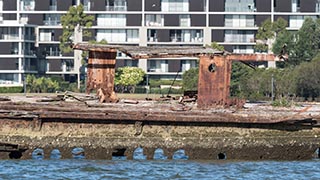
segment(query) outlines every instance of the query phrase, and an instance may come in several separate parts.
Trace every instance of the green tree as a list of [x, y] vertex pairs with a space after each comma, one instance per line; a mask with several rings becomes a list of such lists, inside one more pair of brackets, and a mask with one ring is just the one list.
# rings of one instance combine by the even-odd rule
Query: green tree
[[244, 87], [244, 81], [247, 79], [250, 72], [254, 70], [253, 69], [246, 65], [240, 62], [235, 62], [233, 63], [232, 64], [232, 68], [231, 79], [230, 90], [231, 96], [241, 97], [241, 98], [245, 96]]
[[184, 72], [182, 78], [183, 84], [183, 88], [185, 91], [190, 90], [197, 90], [198, 88], [198, 86], [199, 68], [192, 68]]
[[320, 95], [320, 67], [320, 57], [318, 56], [311, 61], [313, 62], [307, 62], [301, 63], [301, 65], [297, 67], [296, 68], [296, 73], [297, 73], [295, 82], [296, 84], [296, 92], [298, 96], [307, 98], [311, 97], [312, 98], [319, 97]]
[[255, 46], [255, 50], [261, 52], [266, 52], [268, 49], [267, 41], [272, 38], [274, 37], [274, 33], [272, 25], [272, 23], [271, 19], [268, 19], [263, 22], [262, 23], [258, 29], [258, 31], [256, 35], [257, 42]]
[[272, 42], [280, 35], [287, 32], [286, 27], [288, 23], [287, 22], [287, 21], [280, 17], [276, 21], [272, 22], [271, 19], [267, 19], [263, 22], [262, 23], [258, 30], [256, 37], [257, 41], [255, 46], [255, 50], [259, 52], [266, 52], [270, 49], [268, 48], [272, 49]]
[[66, 14], [61, 17], [61, 21], [63, 28], [63, 33], [61, 37], [60, 35], [60, 46], [59, 46], [62, 53], [68, 53], [72, 51], [72, 48], [70, 47], [73, 43], [73, 38], [75, 30], [79, 32], [83, 31], [83, 36], [86, 37], [91, 37], [91, 33], [87, 30], [83, 30], [84, 26], [86, 28], [90, 28], [92, 25], [94, 20], [94, 16], [90, 15], [86, 15], [84, 12], [84, 9], [82, 4], [81, 4], [77, 6], [70, 6], [69, 10]]
[[309, 61], [313, 59], [317, 53], [319, 48], [319, 34], [315, 33], [320, 31], [320, 28], [319, 21], [315, 21], [311, 18], [306, 18], [302, 26], [296, 34], [295, 39], [295, 45], [291, 53], [290, 60], [292, 64], [296, 65], [304, 61]]
[[115, 85], [121, 88], [123, 93], [125, 88], [129, 89], [130, 93], [134, 93], [136, 85], [143, 81], [143, 76], [144, 78], [145, 73], [141, 68], [133, 67], [121, 67], [116, 70], [115, 79]]
[[220, 45], [216, 42], [212, 42], [210, 47], [219, 51], [224, 51], [224, 49], [225, 51], [224, 46]]

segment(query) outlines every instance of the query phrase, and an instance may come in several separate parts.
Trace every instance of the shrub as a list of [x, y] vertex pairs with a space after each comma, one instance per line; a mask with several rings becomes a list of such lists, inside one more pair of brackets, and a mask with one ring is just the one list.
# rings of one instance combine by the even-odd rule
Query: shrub
[[17, 86], [13, 87], [0, 87], [0, 93], [22, 93], [24, 88], [21, 86]]

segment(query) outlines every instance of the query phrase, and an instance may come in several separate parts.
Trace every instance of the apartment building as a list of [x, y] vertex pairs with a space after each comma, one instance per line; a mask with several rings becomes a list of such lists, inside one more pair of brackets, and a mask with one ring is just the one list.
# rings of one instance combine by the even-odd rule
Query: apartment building
[[[137, 45], [143, 46], [182, 45], [203, 46], [214, 41], [224, 46], [226, 50], [236, 53], [254, 53], [255, 37], [258, 28], [265, 19], [269, 18], [273, 21], [280, 17], [288, 20], [288, 30], [298, 30], [301, 26], [305, 17], [319, 18], [320, 12], [320, 0], [0, 0], [0, 86], [11, 86], [22, 85], [25, 74], [58, 75], [63, 76], [66, 80], [75, 81], [79, 73], [80, 63], [76, 61], [73, 53], [67, 54], [62, 54], [59, 49], [59, 37], [62, 33], [60, 17], [66, 13], [69, 7], [83, 3], [86, 14], [95, 16], [94, 26], [89, 30], [94, 34], [91, 38], [83, 38], [84, 42], [92, 39], [99, 41], [104, 39], [110, 44]], [[174, 78], [178, 72], [180, 78], [183, 71], [197, 66], [197, 58], [146, 59], [132, 60], [119, 52], [117, 59], [117, 67], [124, 66], [137, 66], [145, 70], [150, 78]]]

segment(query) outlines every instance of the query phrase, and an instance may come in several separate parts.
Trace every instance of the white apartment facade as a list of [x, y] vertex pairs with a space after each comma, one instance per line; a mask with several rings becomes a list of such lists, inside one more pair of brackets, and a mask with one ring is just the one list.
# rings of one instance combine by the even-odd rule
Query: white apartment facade
[[[110, 44], [115, 44], [143, 46], [167, 46], [176, 45], [201, 46], [209, 44], [214, 41], [224, 46], [227, 51], [238, 53], [254, 53], [255, 35], [260, 24], [265, 20], [269, 18], [273, 21], [280, 17], [288, 20], [288, 30], [298, 30], [301, 26], [305, 17], [319, 18], [320, 12], [320, 0], [314, 0], [0, 0], [0, 86], [11, 86], [22, 85], [24, 74], [37, 74], [49, 76], [56, 75], [61, 76], [70, 81], [76, 81], [80, 69], [79, 63], [74, 60], [74, 53], [62, 54], [59, 49], [59, 37], [62, 33], [60, 17], [66, 13], [69, 7], [82, 3], [85, 8], [85, 13], [95, 17], [94, 25], [90, 30], [93, 34], [92, 38], [83, 38], [84, 42], [93, 39], [99, 41], [104, 39]], [[135, 66], [143, 68], [150, 78], [170, 79], [179, 74], [179, 79], [184, 71], [197, 66], [197, 58], [148, 59], [132, 60], [119, 52], [117, 59], [117, 67], [124, 66]]]

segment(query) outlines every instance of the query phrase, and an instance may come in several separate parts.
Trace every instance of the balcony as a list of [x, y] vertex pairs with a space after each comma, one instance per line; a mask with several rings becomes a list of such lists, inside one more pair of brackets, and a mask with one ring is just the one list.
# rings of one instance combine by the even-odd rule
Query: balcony
[[61, 55], [60, 51], [48, 51], [44, 53], [46, 54], [44, 55], [49, 56], [61, 56]]
[[4, 40], [18, 40], [19, 39], [19, 35], [17, 34], [2, 34], [1, 39]]
[[50, 7], [49, 5], [49, 10], [52, 11], [57, 11], [57, 6], [55, 5], [51, 5]]
[[57, 25], [61, 25], [61, 21], [59, 20], [44, 20], [43, 23], [44, 21], [44, 25], [53, 25], [51, 26]]
[[127, 7], [125, 6], [106, 6], [106, 11], [127, 11]]

